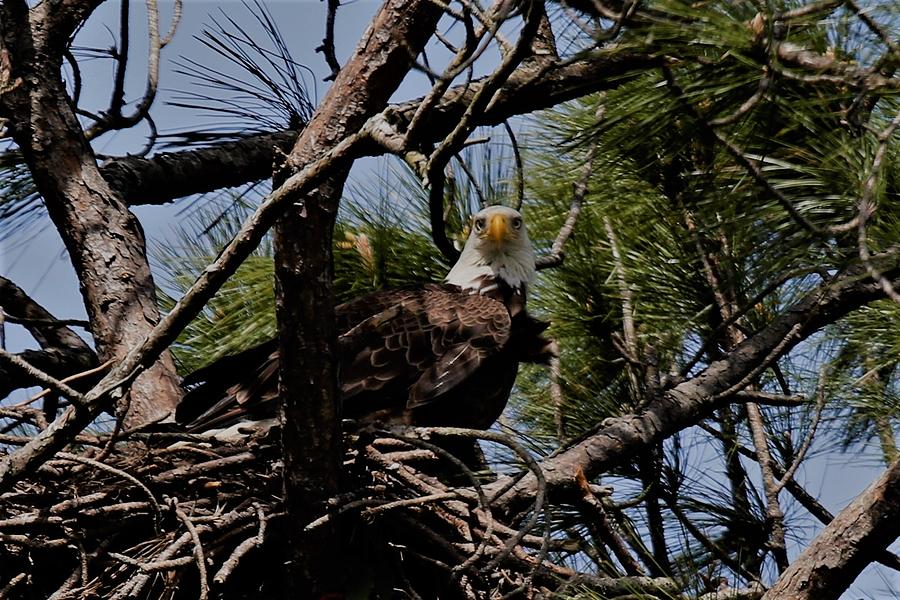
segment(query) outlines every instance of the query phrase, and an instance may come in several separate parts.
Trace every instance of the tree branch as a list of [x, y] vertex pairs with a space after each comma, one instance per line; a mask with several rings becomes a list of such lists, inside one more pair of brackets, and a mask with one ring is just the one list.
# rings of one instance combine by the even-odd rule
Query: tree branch
[[[779, 348], [780, 356], [813, 333], [869, 302], [883, 297], [883, 292], [877, 284], [862, 280], [864, 273], [858, 268], [852, 272], [817, 287], [764, 328], [694, 377], [669, 390], [643, 412], [605, 421], [604, 426], [560, 453], [542, 462], [549, 487], [559, 489], [570, 489], [575, 485], [574, 474], [581, 469], [589, 479], [633, 457], [638, 451], [704, 419], [724, 398], [720, 396], [765, 362], [773, 359], [773, 350]], [[535, 483], [530, 476], [525, 476], [496, 502], [500, 510], [514, 510], [533, 494]], [[508, 478], [502, 478], [494, 484], [499, 489], [508, 483]], [[890, 271], [896, 278], [897, 270], [895, 265]]]
[[763, 597], [763, 600], [824, 600], [837, 599], [847, 588], [862, 570], [892, 543], [900, 534], [900, 461], [895, 461], [885, 472], [840, 513], [835, 518], [788, 568]]
[[[279, 154], [275, 148], [285, 151], [298, 134], [293, 129], [279, 132], [250, 135], [240, 140], [223, 142], [207, 148], [160, 154], [148, 158], [128, 157], [111, 160], [101, 168], [102, 175], [129, 205], [162, 204], [191, 194], [207, 192], [263, 179], [271, 175], [272, 166]], [[620, 85], [622, 75], [662, 63], [662, 59], [646, 54], [622, 51], [594, 54], [568, 62], [543, 57], [523, 63], [512, 73], [497, 93], [486, 111], [474, 116], [474, 124], [488, 126], [501, 124], [511, 116], [533, 112], [582, 95]], [[450, 88], [439, 103], [422, 120], [420, 142], [440, 140], [457, 123], [474, 94], [484, 83], [484, 79]], [[399, 131], [408, 128], [424, 98], [394, 106], [390, 113]], [[373, 144], [366, 152], [376, 155], [386, 152], [383, 146]]]
[[224, 142], [205, 148], [178, 152], [157, 154], [150, 158], [130, 156], [109, 161], [101, 167], [101, 173], [111, 187], [117, 190], [130, 205], [163, 204], [188, 195], [209, 192], [223, 188], [236, 186], [270, 177], [275, 159], [281, 153], [286, 153], [296, 139], [299, 131], [293, 129], [272, 133], [254, 134], [238, 140]]

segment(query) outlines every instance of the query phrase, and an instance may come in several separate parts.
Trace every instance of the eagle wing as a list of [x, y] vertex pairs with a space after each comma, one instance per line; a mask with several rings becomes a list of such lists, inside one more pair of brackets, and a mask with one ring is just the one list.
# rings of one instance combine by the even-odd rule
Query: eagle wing
[[[490, 357], [501, 350], [510, 338], [511, 318], [503, 303], [489, 297], [464, 293], [456, 285], [430, 284], [423, 287], [375, 292], [336, 307], [336, 320], [339, 336], [341, 394], [349, 417], [358, 418], [381, 411], [389, 414], [433, 402], [455, 388]], [[227, 425], [243, 418], [265, 418], [275, 412], [279, 358], [276, 339], [231, 356], [225, 357], [189, 375], [183, 383], [189, 390], [179, 406], [176, 419], [194, 432]]]
[[177, 407], [176, 421], [188, 424], [189, 431], [202, 431], [229, 424], [246, 417], [268, 418], [274, 411], [272, 402], [277, 396], [279, 358], [277, 338], [262, 343], [233, 355], [226, 356], [188, 375], [181, 384], [189, 390]]
[[[342, 366], [341, 377], [342, 397], [351, 403], [357, 396], [390, 388], [402, 393], [405, 408], [413, 408], [434, 401], [455, 388], [489, 358], [503, 348], [510, 336], [511, 320], [508, 311], [501, 302], [481, 295], [464, 293], [452, 285], [430, 285], [419, 290], [403, 292], [394, 304], [364, 320], [341, 336]], [[388, 392], [391, 400], [396, 404], [398, 399]]]

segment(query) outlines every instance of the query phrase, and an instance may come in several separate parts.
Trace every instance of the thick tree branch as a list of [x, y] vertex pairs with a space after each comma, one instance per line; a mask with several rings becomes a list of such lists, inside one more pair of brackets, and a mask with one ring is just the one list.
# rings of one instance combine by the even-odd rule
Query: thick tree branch
[[[47, 311], [31, 298], [20, 288], [8, 279], [0, 277], [0, 307], [9, 322], [20, 322], [25, 326], [41, 347], [41, 351], [28, 350], [16, 356], [31, 366], [56, 379], [62, 379], [73, 374], [91, 369], [98, 363], [97, 356], [84, 340], [67, 327], [61, 324]], [[14, 390], [38, 385], [43, 386], [46, 382], [25, 369], [0, 365], [0, 398], [6, 397]]]
[[837, 600], [865, 567], [877, 558], [900, 534], [900, 461], [895, 461], [887, 470], [836, 517], [789, 567], [763, 597], [763, 600]]
[[84, 399], [80, 393], [59, 380], [73, 373], [89, 369], [95, 364], [96, 358], [93, 352], [59, 348], [50, 348], [39, 351], [28, 350], [18, 354], [12, 354], [0, 349], [0, 397], [6, 397], [12, 390], [35, 386], [48, 387], [52, 390], [56, 391], [76, 402], [83, 403]]
[[128, 157], [112, 160], [101, 166], [101, 173], [111, 187], [117, 190], [130, 205], [163, 204], [188, 195], [207, 192], [269, 178], [272, 174], [273, 164], [280, 153], [286, 153], [297, 138], [298, 130], [287, 130], [282, 132], [256, 134], [237, 140], [224, 142], [205, 148], [178, 152], [157, 154], [150, 158]]
[[[773, 359], [774, 349], [781, 356], [808, 336], [866, 303], [883, 297], [883, 293], [877, 284], [866, 281], [863, 273], [858, 270], [817, 287], [770, 324], [694, 377], [669, 390], [643, 412], [605, 421], [603, 428], [542, 463], [550, 488], [571, 490], [575, 484], [574, 474], [581, 471], [591, 478], [632, 457], [639, 451], [703, 419], [723, 400], [729, 400], [722, 393], [731, 390], [761, 365]], [[514, 510], [533, 494], [536, 485], [531, 476], [526, 476], [495, 503], [501, 510]], [[503, 478], [494, 484], [498, 490], [508, 482]], [[895, 278], [898, 272], [895, 267], [889, 271]]]
[[[225, 142], [206, 148], [155, 155], [149, 158], [129, 157], [110, 160], [101, 169], [103, 176], [128, 204], [162, 204], [187, 195], [213, 191], [223, 187], [239, 185], [268, 177], [279, 154], [275, 147], [285, 151], [298, 134], [293, 129], [279, 132], [250, 135], [240, 140]], [[620, 85], [622, 75], [662, 63], [663, 59], [647, 54], [622, 51], [598, 53], [569, 62], [558, 61], [546, 56], [526, 61], [510, 75], [485, 112], [474, 116], [476, 125], [499, 125], [512, 116], [534, 112], [586, 94]], [[423, 120], [417, 142], [436, 141], [451, 131], [485, 80], [481, 79], [451, 88]], [[406, 130], [424, 99], [399, 104], [391, 110], [391, 116], [399, 130]], [[382, 154], [386, 148], [373, 144], [365, 153]]]
[[[282, 443], [284, 463], [285, 504], [288, 512], [292, 568], [288, 583], [297, 597], [317, 597], [342, 590], [345, 564], [331, 526], [308, 531], [303, 528], [321, 513], [321, 504], [339, 491], [342, 457], [336, 358], [338, 354], [333, 312], [332, 237], [337, 211], [350, 162], [337, 162], [315, 189], [290, 196], [293, 206], [277, 223], [275, 231], [276, 310], [279, 325], [280, 371], [279, 393], [282, 403]], [[287, 161], [285, 171], [300, 171], [365, 127], [367, 120], [383, 109], [434, 31], [443, 10], [429, 0], [387, 0], [374, 18], [355, 51], [337, 75], [329, 92], [299, 137]], [[285, 174], [276, 171], [276, 181]]]
[[50, 347], [55, 347], [88, 352], [93, 355], [93, 352], [84, 340], [66, 326], [60, 324], [50, 313], [31, 298], [12, 281], [0, 276], [0, 307], [4, 312], [10, 322], [20, 322], [43, 348]]

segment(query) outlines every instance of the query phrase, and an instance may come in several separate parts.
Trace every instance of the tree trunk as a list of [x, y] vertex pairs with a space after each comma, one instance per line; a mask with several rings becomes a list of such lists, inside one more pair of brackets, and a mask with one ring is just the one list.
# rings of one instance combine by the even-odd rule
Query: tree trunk
[[[340, 592], [347, 582], [347, 566], [339, 554], [340, 545], [333, 529], [324, 526], [306, 534], [302, 529], [322, 512], [323, 502], [338, 493], [342, 460], [339, 398], [335, 358], [334, 297], [332, 285], [332, 232], [349, 165], [342, 166], [312, 192], [296, 200], [294, 207], [275, 225], [276, 309], [279, 325], [281, 350], [280, 393], [282, 398], [286, 504], [290, 523], [291, 573], [293, 597], [318, 597], [325, 593]], [[288, 160], [288, 169], [296, 171], [334, 146], [347, 135], [358, 130], [369, 117], [381, 111], [434, 30], [442, 10], [429, 0], [388, 0], [376, 16], [350, 60], [340, 72], [324, 101], [298, 139]]]
[[[67, 95], [60, 71], [63, 45], [69, 34], [63, 28], [76, 26], [85, 16], [46, 3], [28, 11], [24, 4], [10, 3], [3, 6], [2, 25], [3, 48], [9, 60], [11, 79], [17, 82], [10, 91], [0, 96], [0, 112], [15, 116], [10, 121], [13, 137], [21, 149], [51, 218], [62, 237], [76, 271], [100, 361], [119, 359], [145, 338], [159, 318], [154, 284], [146, 256], [143, 232], [137, 219], [101, 176], [92, 150], [85, 138]], [[173, 410], [181, 395], [173, 359], [167, 350], [152, 367], [139, 376], [119, 408], [128, 410], [124, 422], [127, 428], [162, 418]], [[77, 5], [89, 13], [91, 4]]]

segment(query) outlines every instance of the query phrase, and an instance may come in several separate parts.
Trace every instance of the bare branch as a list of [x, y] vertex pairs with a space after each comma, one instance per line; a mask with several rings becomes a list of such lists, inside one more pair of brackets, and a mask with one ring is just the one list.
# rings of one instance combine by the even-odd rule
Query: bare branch
[[197, 566], [199, 574], [199, 583], [200, 587], [199, 594], [199, 600], [206, 600], [208, 597], [208, 590], [209, 588], [206, 565], [206, 561], [202, 544], [197, 529], [189, 517], [176, 505], [175, 510], [175, 514], [182, 522], [188, 530], [193, 543], [194, 551], [194, 556]]
[[331, 70], [330, 74], [324, 78], [324, 81], [333, 81], [336, 77], [341, 68], [335, 53], [334, 33], [336, 14], [337, 10], [340, 5], [340, 0], [327, 0], [326, 33], [321, 45], [315, 48], [315, 51], [323, 53], [327, 64]]
[[220, 568], [213, 578], [214, 582], [221, 585], [225, 582], [239, 563], [242, 558], [254, 548], [260, 548], [264, 543], [268, 518], [261, 506], [257, 504], [253, 507], [257, 510], [257, 516], [259, 523], [259, 527], [256, 535], [244, 541], [236, 547], [232, 553]]
[[865, 183], [862, 197], [859, 204], [858, 223], [858, 237], [859, 255], [869, 274], [882, 288], [886, 295], [894, 301], [900, 303], [900, 295], [889, 280], [873, 264], [867, 241], [867, 221], [875, 210], [876, 206], [874, 199], [879, 177], [887, 150], [889, 140], [900, 124], [900, 111], [898, 113], [886, 128], [879, 134], [877, 139], [879, 143], [872, 164], [869, 175]]
[[790, 465], [780, 477], [776, 484], [776, 491], [783, 489], [792, 478], [803, 461], [811, 445], [821, 418], [825, 403], [825, 371], [824, 367], [820, 372], [815, 411], [806, 436]]
[[588, 191], [588, 186], [592, 172], [597, 149], [596, 141], [590, 148], [579, 179], [573, 186], [573, 194], [567, 217], [556, 238], [548, 255], [536, 259], [536, 269], [542, 269], [555, 267], [561, 265], [564, 259], [564, 246], [573, 232], [576, 223], [581, 212], [585, 197]]
[[36, 368], [29, 363], [18, 356], [0, 348], [0, 360], [24, 373], [31, 379], [37, 381], [68, 398], [75, 404], [83, 405], [87, 405], [87, 400], [84, 395], [70, 387], [65, 383]]

